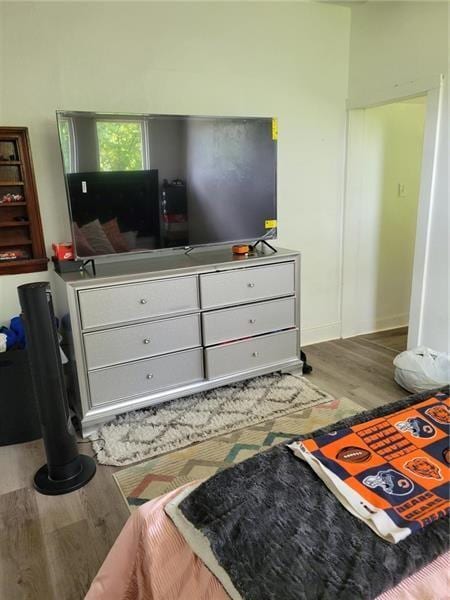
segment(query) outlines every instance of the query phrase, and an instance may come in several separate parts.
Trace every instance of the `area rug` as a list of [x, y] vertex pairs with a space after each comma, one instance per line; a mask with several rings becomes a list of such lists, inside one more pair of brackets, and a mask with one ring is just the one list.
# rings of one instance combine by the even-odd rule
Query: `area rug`
[[364, 408], [346, 397], [316, 405], [288, 415], [265, 421], [222, 436], [207, 440], [116, 472], [113, 476], [131, 512], [145, 502], [168, 492], [188, 482], [209, 477], [220, 471], [288, 439], [298, 434], [305, 434], [362, 411]]
[[93, 446], [99, 463], [107, 465], [122, 466], [190, 445], [194, 442], [213, 437], [279, 416], [291, 413], [333, 399], [328, 394], [320, 390], [306, 379], [298, 375], [276, 373], [254, 378], [165, 403], [148, 409], [128, 413], [101, 427], [92, 438]]

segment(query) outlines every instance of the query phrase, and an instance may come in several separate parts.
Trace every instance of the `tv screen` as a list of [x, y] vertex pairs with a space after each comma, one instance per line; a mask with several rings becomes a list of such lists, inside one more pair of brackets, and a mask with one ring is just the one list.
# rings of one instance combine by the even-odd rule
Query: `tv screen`
[[272, 239], [276, 238], [276, 168], [277, 146], [273, 120], [269, 118], [176, 116], [57, 111], [57, 119], [75, 251], [78, 258], [129, 252], [142, 252], [159, 249]]

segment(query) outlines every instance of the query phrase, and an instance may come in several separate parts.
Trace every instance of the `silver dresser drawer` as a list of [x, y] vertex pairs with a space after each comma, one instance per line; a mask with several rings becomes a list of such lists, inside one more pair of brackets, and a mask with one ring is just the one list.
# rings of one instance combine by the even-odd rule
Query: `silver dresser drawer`
[[200, 324], [199, 314], [194, 314], [128, 326], [124, 326], [103, 331], [84, 334], [84, 341], [87, 366], [89, 370], [177, 351], [195, 347], [201, 345]]
[[297, 337], [297, 330], [282, 332], [208, 348], [205, 351], [206, 374], [208, 379], [213, 379], [236, 373], [247, 372], [266, 366], [276, 365], [298, 358]]
[[168, 388], [175, 388], [203, 379], [202, 349], [193, 349], [130, 363], [89, 372], [90, 393], [92, 406], [96, 406], [120, 401], [132, 397], [149, 395]]
[[290, 328], [295, 326], [295, 297], [263, 302], [232, 308], [223, 309], [202, 314], [204, 345], [210, 345], [255, 335], [272, 332], [282, 329]]
[[144, 283], [126, 284], [88, 290], [79, 291], [79, 301], [82, 323], [84, 329], [141, 320], [168, 314], [185, 312], [199, 308], [198, 297], [197, 278], [194, 276], [156, 280]]
[[277, 297], [294, 293], [295, 286], [294, 267], [294, 262], [288, 262], [272, 265], [240, 269], [201, 275], [200, 280], [201, 300], [202, 308], [212, 308]]

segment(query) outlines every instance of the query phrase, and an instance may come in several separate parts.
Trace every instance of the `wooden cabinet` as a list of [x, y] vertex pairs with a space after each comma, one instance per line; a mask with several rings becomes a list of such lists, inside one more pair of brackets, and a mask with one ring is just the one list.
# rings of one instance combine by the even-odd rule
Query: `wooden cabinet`
[[0, 275], [43, 271], [47, 269], [48, 260], [46, 256], [35, 181], [27, 128], [23, 127], [0, 127]]

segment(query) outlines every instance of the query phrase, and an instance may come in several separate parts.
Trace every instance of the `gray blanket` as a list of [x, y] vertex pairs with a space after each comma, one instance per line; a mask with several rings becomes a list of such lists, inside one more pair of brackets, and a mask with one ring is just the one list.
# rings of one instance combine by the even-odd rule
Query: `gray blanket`
[[[371, 531], [369, 527], [350, 514], [336, 499], [306, 463], [296, 458], [284, 444], [272, 448], [210, 478], [189, 495], [179, 506], [186, 518], [208, 538], [214, 555], [230, 577], [235, 587], [245, 600], [353, 600], [372, 599], [429, 563], [449, 548], [448, 519], [441, 519], [395, 545], [384, 541]], [[428, 392], [365, 412], [318, 431], [314, 436], [393, 412], [430, 397], [432, 393]]]

